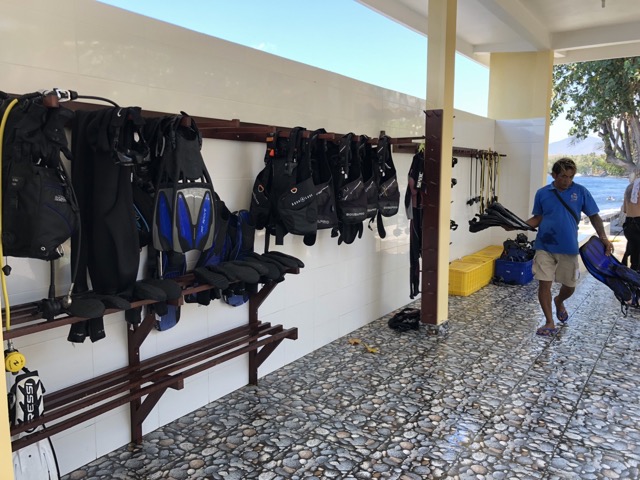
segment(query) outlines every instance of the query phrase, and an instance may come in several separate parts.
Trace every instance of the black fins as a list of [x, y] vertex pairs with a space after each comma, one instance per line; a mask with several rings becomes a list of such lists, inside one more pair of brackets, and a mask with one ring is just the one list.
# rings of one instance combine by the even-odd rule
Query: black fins
[[477, 214], [476, 217], [469, 221], [469, 231], [473, 233], [480, 231], [493, 226], [508, 227], [518, 230], [533, 231], [537, 230], [530, 226], [523, 220], [503, 206], [499, 202], [494, 202], [481, 214]]

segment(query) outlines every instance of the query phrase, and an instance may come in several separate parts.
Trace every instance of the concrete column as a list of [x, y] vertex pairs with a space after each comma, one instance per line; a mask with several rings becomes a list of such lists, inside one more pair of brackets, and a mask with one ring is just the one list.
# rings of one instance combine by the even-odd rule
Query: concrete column
[[[517, 120], [541, 118], [545, 118], [545, 145], [548, 145], [550, 122], [550, 110], [553, 81], [553, 52], [548, 50], [543, 52], [501, 53], [491, 54], [490, 65], [488, 116], [496, 120]], [[545, 147], [543, 157], [538, 165], [532, 166], [532, 187], [538, 188], [546, 183], [547, 161], [548, 153]]]
[[[0, 413], [0, 440], [0, 478], [4, 480], [13, 480], [14, 478], [9, 421], [7, 413], [8, 412], [7, 391], [6, 382], [0, 382]], [[2, 330], [0, 327], [0, 345], [4, 345]]]
[[[438, 240], [437, 251], [437, 287], [435, 311], [436, 323], [440, 324], [448, 319], [448, 273], [451, 206], [451, 190], [453, 135], [453, 118], [456, 30], [457, 0], [430, 0], [428, 8], [428, 46], [427, 69], [427, 110], [442, 110], [442, 127], [440, 165], [440, 183]], [[434, 286], [421, 285], [423, 293]], [[428, 137], [426, 143], [428, 150], [430, 141]]]

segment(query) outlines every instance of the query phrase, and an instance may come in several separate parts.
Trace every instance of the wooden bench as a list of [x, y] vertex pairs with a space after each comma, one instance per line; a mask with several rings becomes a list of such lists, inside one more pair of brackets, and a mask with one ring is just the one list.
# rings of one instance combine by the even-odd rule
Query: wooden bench
[[[184, 379], [244, 354], [249, 354], [249, 384], [257, 384], [259, 367], [284, 339], [297, 340], [297, 328], [284, 329], [281, 325], [273, 325], [258, 320], [258, 309], [278, 283], [270, 282], [252, 288], [249, 299], [249, 318], [247, 324], [146, 359], [140, 359], [140, 347], [154, 327], [155, 314], [147, 315], [140, 324], [128, 329], [128, 366], [45, 395], [45, 415], [34, 420], [11, 428], [11, 435], [24, 434], [11, 443], [14, 451], [65, 430], [127, 403], [130, 405], [131, 427], [131, 440], [139, 443], [142, 439], [142, 423], [168, 388], [178, 390], [184, 388]], [[12, 307], [12, 329], [3, 333], [7, 340], [85, 320], [79, 317], [63, 316], [47, 321], [41, 317], [36, 302]], [[182, 296], [214, 288], [210, 285], [193, 286], [194, 279], [192, 275], [187, 275], [177, 280], [183, 288]], [[151, 301], [137, 301], [130, 304], [134, 307], [155, 303]], [[28, 430], [47, 424], [46, 428], [25, 434]], [[287, 273], [298, 274], [300, 269], [290, 269]], [[114, 313], [120, 310], [108, 309], [104, 315]], [[182, 304], [182, 298], [175, 304]]]

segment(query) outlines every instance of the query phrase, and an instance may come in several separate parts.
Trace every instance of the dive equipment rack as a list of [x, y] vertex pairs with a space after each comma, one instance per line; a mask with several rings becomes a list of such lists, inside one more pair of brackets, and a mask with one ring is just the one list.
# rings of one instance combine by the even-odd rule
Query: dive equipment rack
[[[271, 282], [249, 286], [248, 323], [146, 359], [140, 358], [140, 349], [150, 332], [154, 330], [155, 314], [149, 314], [137, 325], [128, 325], [127, 336], [128, 364], [124, 367], [44, 395], [46, 410], [44, 416], [11, 428], [12, 447], [14, 451], [66, 430], [123, 405], [129, 404], [131, 423], [131, 442], [142, 442], [142, 423], [168, 389], [181, 390], [185, 379], [237, 357], [248, 354], [248, 383], [255, 386], [258, 381], [258, 369], [284, 339], [297, 340], [298, 328], [289, 328], [260, 321], [258, 315], [259, 308], [276, 287], [277, 282]], [[190, 116], [197, 122], [203, 138], [264, 143], [275, 133], [282, 137], [288, 137], [292, 128], [205, 117]], [[10, 331], [3, 328], [3, 340], [9, 340], [87, 320], [86, 318], [62, 314], [50, 320], [44, 318], [38, 306], [38, 301], [11, 306], [12, 324]], [[182, 297], [170, 304], [181, 305], [184, 301], [184, 296], [215, 288], [215, 285], [197, 284], [192, 272], [174, 280], [182, 286]], [[425, 136], [388, 138], [394, 150], [405, 153], [417, 148], [420, 142], [424, 142]], [[92, 110], [104, 108], [103, 105], [74, 100], [64, 104], [71, 110]], [[338, 142], [345, 134], [328, 132], [319, 135], [321, 139]], [[167, 116], [166, 112], [142, 110], [142, 117]], [[131, 301], [131, 308], [156, 303], [151, 300]], [[290, 268], [285, 274], [300, 274], [300, 268]], [[116, 309], [106, 309], [104, 316], [123, 311]], [[368, 138], [368, 143], [376, 145], [379, 138]], [[313, 132], [306, 130], [301, 133], [304, 139]], [[55, 107], [56, 100], [54, 94], [50, 100]], [[36, 429], [46, 423], [46, 428]], [[381, 130], [380, 136], [387, 135]]]

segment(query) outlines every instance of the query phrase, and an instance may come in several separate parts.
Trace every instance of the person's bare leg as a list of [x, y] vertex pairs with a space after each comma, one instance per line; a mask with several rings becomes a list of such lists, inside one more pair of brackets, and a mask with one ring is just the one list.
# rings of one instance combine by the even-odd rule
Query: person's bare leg
[[539, 281], [538, 298], [541, 307], [546, 320], [546, 324], [542, 327], [554, 329], [555, 325], [553, 318], [552, 302], [551, 291], [552, 283], [554, 282], [548, 281]]
[[557, 313], [566, 312], [566, 309], [564, 305], [564, 301], [571, 297], [575, 290], [575, 287], [569, 287], [565, 285], [562, 285], [558, 294], [554, 299], [556, 310]]

